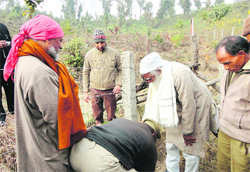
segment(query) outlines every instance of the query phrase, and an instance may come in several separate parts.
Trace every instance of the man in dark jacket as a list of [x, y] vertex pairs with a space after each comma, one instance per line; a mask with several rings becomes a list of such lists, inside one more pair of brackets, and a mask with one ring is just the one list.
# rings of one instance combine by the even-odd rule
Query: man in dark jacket
[[127, 171], [131, 172], [138, 171], [155, 171], [155, 167], [157, 159], [157, 152], [156, 148], [155, 143], [156, 138], [160, 138], [160, 131], [158, 125], [154, 120], [150, 119], [146, 119], [141, 123], [124, 119], [116, 119], [105, 124], [99, 126], [95, 126], [88, 130], [86, 137], [84, 138], [73, 146], [70, 156], [70, 162], [74, 170], [79, 172], [88, 171], [103, 171], [108, 172]]
[[0, 82], [0, 122], [0, 126], [2, 126], [5, 124], [6, 114], [6, 113], [3, 107], [2, 100], [2, 87], [4, 88], [4, 92], [5, 92], [7, 103], [9, 112], [13, 114], [14, 112], [14, 82], [13, 82], [10, 77], [7, 81], [4, 80], [3, 75], [3, 68], [5, 63], [6, 57], [7, 57], [11, 47], [10, 44], [11, 38], [9, 32], [7, 28], [4, 24], [0, 23], [0, 77], [1, 75]]

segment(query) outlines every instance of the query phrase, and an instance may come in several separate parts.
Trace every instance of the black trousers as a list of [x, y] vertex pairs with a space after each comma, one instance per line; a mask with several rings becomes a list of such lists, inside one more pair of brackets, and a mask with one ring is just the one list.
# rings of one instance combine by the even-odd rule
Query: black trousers
[[14, 83], [12, 79], [11, 80], [11, 76], [7, 81], [4, 80], [3, 75], [3, 71], [1, 68], [0, 75], [1, 76], [0, 83], [0, 114], [1, 112], [0, 117], [0, 121], [5, 121], [6, 117], [6, 113], [3, 107], [2, 100], [2, 87], [3, 87], [5, 94], [7, 103], [8, 111], [13, 114], [14, 114]]

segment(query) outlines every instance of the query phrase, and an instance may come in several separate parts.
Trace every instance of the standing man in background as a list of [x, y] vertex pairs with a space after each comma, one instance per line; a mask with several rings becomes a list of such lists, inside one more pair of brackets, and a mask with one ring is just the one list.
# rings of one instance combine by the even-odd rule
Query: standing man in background
[[214, 117], [216, 110], [215, 111], [216, 106], [211, 93], [208, 89], [193, 73], [187, 66], [176, 62], [170, 62], [166, 60], [162, 60], [159, 54], [154, 52], [154, 53], [149, 54], [142, 59], [140, 63], [140, 72], [145, 81], [149, 81], [149, 87], [143, 119], [150, 118], [166, 127], [166, 147], [167, 151], [166, 166], [168, 172], [179, 172], [179, 162], [180, 158], [179, 154], [179, 150], [182, 150], [185, 160], [185, 171], [190, 172], [197, 172], [199, 168], [200, 157], [205, 157], [203, 142], [209, 140], [209, 132], [210, 130], [217, 134], [216, 124]]
[[11, 38], [9, 32], [7, 28], [4, 24], [0, 23], [0, 78], [1, 76], [0, 81], [0, 127], [5, 125], [6, 113], [3, 106], [2, 99], [2, 87], [4, 88], [4, 92], [5, 92], [8, 109], [9, 112], [13, 114], [14, 114], [14, 83], [10, 77], [6, 82], [4, 79], [3, 74], [3, 70], [5, 62], [11, 47], [10, 42], [11, 42]]
[[[96, 125], [100, 125], [104, 122], [103, 117], [103, 104], [104, 102], [107, 113], [107, 120], [110, 121], [115, 118], [116, 118], [115, 114], [116, 110], [116, 100], [115, 95], [121, 91], [122, 79], [122, 71], [121, 60], [120, 55], [117, 50], [107, 46], [106, 40], [107, 40], [105, 35], [102, 29], [95, 29], [93, 36], [93, 40], [96, 47], [92, 49], [86, 54], [84, 62], [83, 77], [84, 101], [88, 103], [90, 99], [95, 120]], [[89, 89], [90, 91], [90, 97], [89, 94]]]
[[20, 31], [13, 39], [12, 48], [7, 58], [4, 70], [4, 79], [7, 80], [12, 74], [15, 68], [15, 115], [16, 119], [15, 130], [16, 134], [17, 172], [38, 172], [47, 171], [45, 172], [56, 171], [65, 172], [69, 171], [69, 163], [68, 159], [69, 153], [69, 148], [84, 137], [86, 133], [86, 129], [80, 107], [78, 95], [78, 87], [73, 78], [68, 72], [66, 67], [59, 62], [59, 52], [62, 48], [62, 44], [64, 34], [62, 29], [58, 23], [48, 16], [42, 15], [38, 15], [21, 26]]
[[243, 33], [242, 33], [245, 38], [246, 36], [247, 41], [250, 42], [250, 15], [244, 20], [243, 25]]
[[247, 40], [242, 37], [238, 36], [230, 36], [225, 38], [217, 45], [216, 50], [216, 56], [219, 63], [223, 64], [226, 71], [223, 78], [221, 82], [220, 94], [221, 94], [220, 112], [219, 125], [218, 146], [217, 161], [217, 168], [219, 172], [225, 172], [250, 171], [250, 156], [249, 152], [250, 142], [250, 63], [249, 44]]

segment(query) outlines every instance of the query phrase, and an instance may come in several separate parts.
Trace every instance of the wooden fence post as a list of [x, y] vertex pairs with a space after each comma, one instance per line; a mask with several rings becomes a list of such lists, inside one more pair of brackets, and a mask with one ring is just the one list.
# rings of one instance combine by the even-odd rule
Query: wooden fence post
[[133, 121], [137, 121], [137, 112], [136, 93], [135, 75], [134, 58], [134, 53], [129, 51], [126, 51], [121, 53], [122, 64], [123, 68], [122, 67], [123, 73], [123, 79], [122, 94], [123, 100], [124, 114], [126, 119], [129, 119]]
[[224, 37], [224, 29], [221, 29], [221, 39], [225, 38]]
[[232, 28], [231, 36], [234, 36], [234, 33], [235, 27]]
[[216, 31], [214, 27], [213, 39], [214, 41], [216, 38]]

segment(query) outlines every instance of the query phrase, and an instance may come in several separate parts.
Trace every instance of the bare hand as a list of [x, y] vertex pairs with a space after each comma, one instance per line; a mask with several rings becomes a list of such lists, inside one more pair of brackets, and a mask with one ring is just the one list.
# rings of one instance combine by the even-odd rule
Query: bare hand
[[115, 94], [118, 94], [121, 90], [121, 86], [120, 85], [116, 85], [113, 90], [114, 95]]
[[1, 40], [0, 43], [0, 48], [7, 47], [8, 45], [5, 40]]
[[84, 94], [84, 102], [89, 103], [90, 97], [89, 99], [89, 95], [86, 91]]
[[196, 138], [194, 138], [190, 135], [192, 134], [186, 135], [183, 134], [184, 141], [187, 146], [190, 146], [188, 145], [192, 146], [192, 143], [196, 143]]

